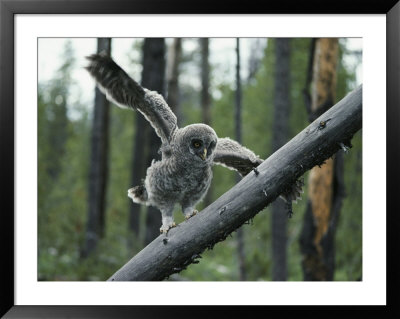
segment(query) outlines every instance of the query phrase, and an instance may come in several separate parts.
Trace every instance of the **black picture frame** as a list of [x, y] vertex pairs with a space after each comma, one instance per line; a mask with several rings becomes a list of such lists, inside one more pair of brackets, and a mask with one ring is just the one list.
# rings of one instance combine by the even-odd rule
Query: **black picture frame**
[[[196, 307], [186, 306], [182, 307], [154, 306], [15, 306], [14, 299], [14, 179], [15, 174], [14, 135], [14, 19], [16, 14], [167, 14], [215, 14], [219, 13], [274, 14], [284, 13], [343, 14], [386, 14], [387, 24], [387, 94], [386, 147], [387, 165], [386, 169], [387, 183], [387, 306], [369, 307], [349, 307], [345, 306], [329, 307], [329, 314], [351, 316], [359, 316], [361, 311], [368, 311], [368, 315], [383, 317], [399, 316], [398, 293], [399, 276], [395, 274], [398, 267], [396, 243], [399, 242], [397, 227], [396, 183], [399, 179], [398, 166], [400, 159], [399, 153], [400, 117], [399, 107], [400, 103], [399, 71], [400, 43], [400, 4], [398, 0], [386, 1], [339, 0], [333, 1], [292, 1], [282, 0], [269, 4], [264, 2], [248, 1], [244, 4], [238, 4], [205, 0], [197, 1], [125, 0], [30, 0], [0, 0], [0, 172], [0, 180], [2, 185], [1, 198], [1, 261], [1, 302], [0, 315], [7, 318], [149, 318], [190, 316], [196, 318], [210, 315], [225, 316], [231, 311], [236, 316], [247, 316], [256, 311], [271, 315], [271, 311], [280, 316], [289, 312], [297, 316], [310, 315], [308, 307], [271, 307], [267, 309], [263, 307]], [[312, 311], [328, 311], [327, 307], [318, 307]], [[376, 144], [376, 151], [380, 152], [381, 146]], [[377, 211], [376, 218], [381, 218]]]

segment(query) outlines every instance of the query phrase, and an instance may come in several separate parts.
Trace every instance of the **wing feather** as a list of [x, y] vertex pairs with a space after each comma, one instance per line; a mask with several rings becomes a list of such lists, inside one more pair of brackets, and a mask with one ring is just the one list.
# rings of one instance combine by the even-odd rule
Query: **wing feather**
[[[237, 142], [228, 138], [218, 138], [214, 159], [214, 163], [224, 166], [230, 169], [238, 171], [242, 176], [246, 175], [263, 162], [263, 160], [256, 155], [252, 151], [241, 145]], [[304, 180], [303, 178], [298, 180], [287, 188], [280, 196], [287, 202], [291, 203], [292, 201], [297, 202], [298, 199], [301, 199], [301, 193], [303, 193]]]
[[134, 81], [131, 77], [106, 54], [102, 53], [92, 55], [86, 58], [90, 61], [86, 68], [96, 81], [99, 88], [106, 96], [110, 101], [121, 107], [136, 109], [143, 114], [155, 130], [157, 134], [161, 139], [163, 143], [168, 143], [173, 133], [177, 128], [177, 118], [165, 101], [161, 95], [154, 91], [147, 90]]
[[237, 142], [229, 138], [219, 138], [217, 142], [214, 160], [214, 163], [224, 166], [230, 169], [238, 171], [242, 176], [245, 176], [260, 164], [264, 161], [256, 155], [252, 151], [241, 145]]

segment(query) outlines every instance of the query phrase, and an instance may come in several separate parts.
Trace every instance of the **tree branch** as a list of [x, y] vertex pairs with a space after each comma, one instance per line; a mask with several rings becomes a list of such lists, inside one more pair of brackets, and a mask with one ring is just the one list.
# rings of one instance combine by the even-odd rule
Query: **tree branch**
[[107, 280], [112, 281], [139, 281], [162, 280], [172, 274], [180, 271], [192, 263], [197, 263], [201, 253], [207, 248], [212, 249], [216, 243], [225, 239], [228, 235], [253, 217], [288, 188], [301, 176], [308, 170], [317, 165], [322, 165], [325, 160], [333, 155], [341, 148], [340, 144], [350, 147], [350, 141], [353, 136], [362, 126], [362, 86], [360, 86], [335, 105], [257, 167], [258, 173], [250, 173], [231, 189], [198, 214], [169, 231], [167, 236], [161, 235], [148, 245], [112, 276]]

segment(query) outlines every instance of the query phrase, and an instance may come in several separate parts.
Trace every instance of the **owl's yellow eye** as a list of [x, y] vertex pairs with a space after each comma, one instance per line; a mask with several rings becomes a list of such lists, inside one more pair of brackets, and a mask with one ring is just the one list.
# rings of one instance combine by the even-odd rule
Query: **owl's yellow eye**
[[202, 147], [203, 144], [201, 140], [197, 139], [195, 139], [191, 141], [191, 145], [192, 147], [197, 149], [201, 147]]

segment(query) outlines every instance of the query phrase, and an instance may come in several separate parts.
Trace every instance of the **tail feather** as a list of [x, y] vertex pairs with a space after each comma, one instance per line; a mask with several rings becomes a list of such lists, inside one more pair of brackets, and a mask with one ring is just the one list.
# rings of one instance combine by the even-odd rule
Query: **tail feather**
[[147, 190], [146, 189], [144, 185], [140, 185], [129, 189], [128, 192], [128, 197], [130, 197], [131, 198], [133, 202], [140, 204], [147, 204], [148, 196]]

